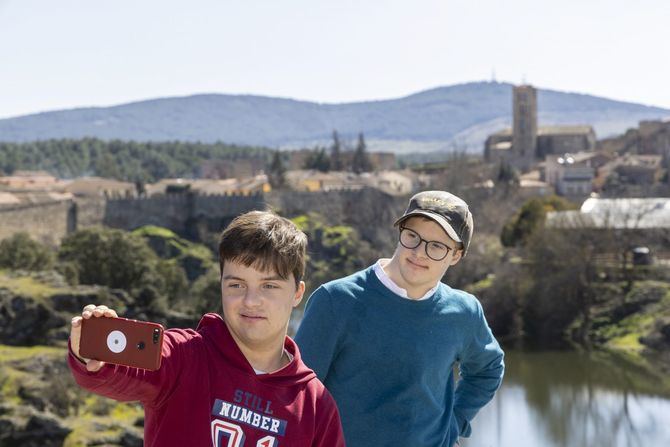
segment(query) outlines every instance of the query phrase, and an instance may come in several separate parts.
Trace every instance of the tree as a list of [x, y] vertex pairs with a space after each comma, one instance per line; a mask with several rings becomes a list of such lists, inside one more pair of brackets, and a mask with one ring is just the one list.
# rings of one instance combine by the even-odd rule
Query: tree
[[467, 152], [465, 148], [454, 143], [451, 147], [446, 159], [443, 163], [435, 163], [433, 166], [440, 169], [441, 174], [435, 176], [433, 182], [435, 189], [439, 189], [452, 192], [457, 195], [461, 195], [474, 184], [481, 180], [480, 176], [482, 169], [481, 165], [470, 155]]
[[0, 268], [18, 269], [36, 271], [43, 270], [47, 270], [53, 267], [54, 261], [54, 253], [46, 246], [36, 241], [32, 240], [26, 232], [21, 232], [0, 241]]
[[[656, 208], [656, 203], [631, 205], [628, 200], [610, 202], [587, 213], [567, 213], [554, 217], [548, 226], [542, 226], [531, 235], [521, 253], [533, 285], [526, 298], [525, 325], [527, 334], [535, 340], [550, 340], [568, 336], [574, 340], [588, 344], [593, 334], [593, 327], [600, 317], [593, 313], [600, 308], [600, 316], [607, 314], [619, 319], [631, 312], [630, 302], [626, 302], [626, 295], [634, 286], [634, 268], [628, 255], [631, 248], [643, 243], [649, 243], [658, 237], [658, 244], [663, 245], [663, 231], [655, 235], [640, 225]], [[619, 289], [618, 293], [610, 293], [607, 289]], [[613, 316], [621, 311], [618, 318]]]
[[61, 177], [71, 178], [86, 175], [93, 175], [116, 178], [127, 181], [153, 182], [161, 178], [172, 177], [192, 177], [198, 175], [203, 160], [222, 160], [255, 159], [265, 163], [271, 160], [271, 151], [265, 148], [228, 145], [219, 142], [211, 144], [188, 142], [141, 142], [116, 140], [104, 141], [92, 138], [76, 139], [55, 139], [22, 143], [12, 143], [0, 142], [0, 172], [10, 173], [17, 169], [44, 170]]
[[522, 206], [518, 213], [513, 216], [504, 226], [501, 235], [501, 242], [508, 247], [520, 245], [524, 245], [535, 231], [543, 226], [545, 221], [547, 212], [552, 211], [559, 211], [575, 209], [575, 205], [565, 199], [555, 196], [551, 196], [546, 198], [535, 198], [528, 201]]
[[123, 178], [119, 170], [118, 164], [114, 157], [109, 153], [104, 153], [102, 157], [97, 160], [95, 164], [95, 169], [99, 176], [107, 178], [121, 179]]
[[306, 169], [312, 169], [317, 170], [321, 172], [328, 172], [330, 169], [331, 162], [324, 148], [316, 148], [310, 153], [306, 159], [303, 167]]
[[334, 171], [340, 171], [344, 170], [344, 165], [341, 154], [341, 145], [338, 134], [335, 129], [333, 132], [333, 143], [331, 147], [330, 156], [330, 168]]
[[268, 178], [269, 182], [273, 189], [283, 189], [286, 185], [286, 179], [285, 177], [286, 169], [284, 165], [280, 151], [276, 150], [273, 154], [272, 160], [269, 169]]
[[518, 173], [510, 164], [505, 162], [501, 162], [498, 172], [497, 177], [497, 182], [508, 185], [519, 185], [519, 178]]
[[121, 230], [98, 227], [79, 230], [69, 235], [63, 240], [59, 252], [60, 261], [71, 262], [77, 267], [79, 282], [83, 284], [98, 284], [129, 291], [146, 285], [156, 271], [157, 257], [142, 237], [127, 233]]
[[366, 146], [363, 134], [359, 132], [358, 141], [354, 154], [352, 164], [352, 170], [357, 174], [364, 172], [370, 172], [372, 169], [372, 165], [367, 153], [366, 152]]
[[548, 343], [555, 342], [569, 337], [568, 328], [576, 321], [580, 322], [572, 337], [583, 343], [587, 342], [592, 323], [591, 313], [597, 297], [595, 284], [598, 280], [598, 256], [605, 251], [604, 247], [613, 243], [610, 237], [603, 235], [596, 235], [588, 228], [578, 225], [570, 229], [558, 230], [544, 228], [534, 233], [528, 241], [526, 249], [528, 272], [532, 285], [525, 300], [524, 325], [525, 331], [531, 339]]
[[353, 271], [359, 270], [373, 262], [377, 255], [369, 243], [362, 239], [358, 231], [354, 227], [343, 225], [329, 225], [325, 217], [317, 213], [310, 212], [304, 215], [297, 216], [291, 219], [307, 236], [310, 245], [307, 263], [306, 281], [308, 290], [314, 290], [321, 284], [336, 278], [348, 275]]
[[157, 263], [156, 272], [160, 278], [160, 288], [167, 296], [169, 304], [173, 307], [185, 296], [189, 285], [184, 269], [182, 268], [174, 261], [161, 260]]
[[188, 304], [190, 311], [193, 315], [201, 315], [208, 312], [221, 312], [221, 279], [218, 267], [214, 267], [205, 274], [199, 277], [192, 285], [189, 292], [189, 300]]

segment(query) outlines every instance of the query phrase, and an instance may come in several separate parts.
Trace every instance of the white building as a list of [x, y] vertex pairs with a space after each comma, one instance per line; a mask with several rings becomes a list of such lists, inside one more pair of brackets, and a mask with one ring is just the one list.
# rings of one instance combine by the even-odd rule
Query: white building
[[594, 154], [595, 153], [581, 153], [573, 154], [567, 153], [559, 155], [549, 155], [546, 157], [545, 172], [545, 178], [547, 183], [553, 185], [558, 195], [569, 196], [587, 196], [593, 191], [593, 180], [595, 176], [595, 170], [590, 161]]

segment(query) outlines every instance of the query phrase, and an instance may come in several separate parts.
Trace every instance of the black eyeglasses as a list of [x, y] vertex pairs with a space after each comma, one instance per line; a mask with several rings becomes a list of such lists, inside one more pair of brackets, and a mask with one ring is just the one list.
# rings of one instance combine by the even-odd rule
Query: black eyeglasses
[[429, 241], [422, 238], [417, 232], [405, 227], [400, 227], [399, 241], [402, 246], [408, 249], [413, 249], [418, 247], [423, 242], [425, 242], [425, 251], [427, 256], [434, 261], [441, 261], [446, 257], [453, 248], [452, 248], [441, 242], [437, 241]]

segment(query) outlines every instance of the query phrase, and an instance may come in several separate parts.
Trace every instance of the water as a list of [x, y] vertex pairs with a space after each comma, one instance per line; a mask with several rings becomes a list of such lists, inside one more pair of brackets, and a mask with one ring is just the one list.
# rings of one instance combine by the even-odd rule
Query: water
[[504, 383], [494, 400], [478, 414], [473, 423], [473, 435], [468, 439], [461, 440], [461, 447], [472, 447], [670, 447], [670, 395], [669, 378], [620, 356], [602, 353], [550, 352], [512, 352], [506, 355], [507, 370]]

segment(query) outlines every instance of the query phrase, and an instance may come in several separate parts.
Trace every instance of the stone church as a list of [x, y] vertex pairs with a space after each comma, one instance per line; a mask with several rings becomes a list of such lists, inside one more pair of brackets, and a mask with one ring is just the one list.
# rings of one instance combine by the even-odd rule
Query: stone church
[[485, 157], [487, 161], [498, 164], [507, 163], [523, 172], [530, 170], [539, 161], [544, 160], [547, 155], [591, 151], [595, 148], [596, 136], [592, 126], [586, 125], [554, 126], [538, 126], [537, 109], [537, 89], [530, 85], [520, 85], [513, 88], [513, 127], [502, 130], [489, 136], [485, 143]]

